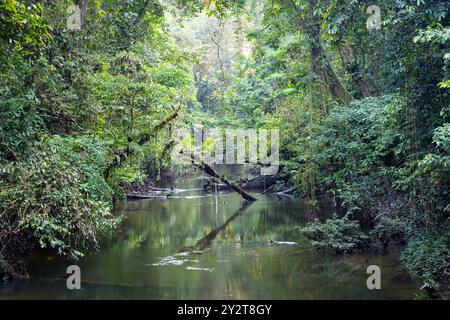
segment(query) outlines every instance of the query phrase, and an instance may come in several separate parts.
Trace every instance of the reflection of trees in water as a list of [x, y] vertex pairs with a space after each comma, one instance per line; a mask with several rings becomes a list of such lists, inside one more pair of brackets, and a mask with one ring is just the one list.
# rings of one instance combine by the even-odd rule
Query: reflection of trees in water
[[[181, 248], [200, 246], [208, 246], [214, 239], [239, 242], [250, 241], [268, 242], [275, 241], [297, 241], [300, 236], [294, 227], [306, 223], [307, 203], [301, 200], [284, 199], [280, 201], [268, 196], [267, 201], [255, 202], [250, 209], [247, 204], [237, 208], [230, 217], [229, 212], [242, 203], [238, 197], [220, 196], [213, 198], [201, 198], [200, 200], [186, 199], [130, 201], [122, 204], [123, 208], [117, 210], [125, 210], [129, 213], [124, 222], [123, 232], [119, 238], [113, 242], [113, 247], [131, 249], [150, 247], [161, 248], [177, 251]], [[200, 244], [198, 239], [204, 239]], [[245, 210], [246, 214], [242, 215]]]
[[194, 247], [195, 249], [202, 250], [211, 244], [212, 241], [216, 238], [219, 233], [223, 230], [233, 221], [238, 217], [244, 213], [247, 208], [251, 206], [252, 203], [248, 202], [244, 202], [237, 212], [236, 212], [221, 225], [219, 227], [215, 228], [204, 237], [202, 238], [198, 241], [197, 242]]
[[211, 206], [203, 199], [200, 201], [194, 200], [176, 199], [178, 200], [144, 201], [131, 201], [126, 204], [126, 210], [128, 213], [124, 221], [122, 234], [112, 246], [117, 247], [128, 248], [130, 249], [149, 246], [154, 247], [163, 247], [176, 250], [180, 248], [193, 245], [208, 232], [211, 225], [220, 227], [223, 221], [230, 223], [233, 219], [228, 218], [229, 209], [234, 205], [222, 205], [222, 201], [220, 200]]
[[[221, 225], [209, 232], [205, 239], [206, 241], [210, 236], [214, 239], [234, 240], [239, 242], [256, 240], [256, 241], [269, 243], [271, 240], [288, 241], [296, 241], [300, 235], [294, 227], [303, 224], [307, 221], [307, 206], [305, 202], [296, 200], [295, 202], [289, 201], [281, 203], [275, 202], [271, 202], [268, 206], [262, 202], [254, 204], [245, 215], [235, 213]], [[217, 232], [223, 230], [225, 232]], [[240, 219], [235, 218], [240, 217]]]

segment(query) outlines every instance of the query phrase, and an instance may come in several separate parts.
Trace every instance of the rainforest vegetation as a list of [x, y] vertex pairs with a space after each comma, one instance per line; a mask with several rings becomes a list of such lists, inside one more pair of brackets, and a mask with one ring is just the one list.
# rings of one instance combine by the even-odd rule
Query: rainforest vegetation
[[[363, 250], [385, 250], [394, 245], [402, 246], [401, 261], [412, 276], [430, 292], [446, 288], [450, 279], [450, 2], [446, 0], [142, 0], [0, 0], [0, 274], [3, 279], [27, 277], [27, 271], [18, 258], [37, 248], [49, 248], [74, 260], [100, 249], [104, 238], [112, 235], [121, 223], [121, 217], [112, 215], [113, 201], [124, 197], [127, 186], [157, 180], [163, 171], [186, 170], [173, 165], [170, 156], [173, 129], [201, 124], [207, 128], [278, 128], [280, 132], [280, 169], [273, 182], [273, 190], [284, 190], [293, 186], [297, 197], [309, 199], [311, 223], [299, 230], [319, 249], [334, 254], [348, 254]], [[335, 216], [327, 220], [316, 215], [317, 198], [329, 195], [335, 203]], [[379, 26], [368, 25], [371, 4], [381, 8]], [[79, 10], [79, 30], [69, 30], [70, 18], [78, 12], [67, 9], [75, 4]]]

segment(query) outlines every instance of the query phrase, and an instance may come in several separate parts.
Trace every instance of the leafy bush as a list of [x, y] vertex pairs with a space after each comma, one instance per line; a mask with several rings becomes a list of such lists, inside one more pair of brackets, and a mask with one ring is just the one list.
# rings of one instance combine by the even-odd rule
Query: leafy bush
[[381, 218], [379, 222], [378, 222], [370, 233], [371, 238], [376, 241], [379, 242], [385, 246], [392, 242], [396, 243], [400, 243], [404, 241], [405, 235], [405, 223], [400, 218], [396, 217], [387, 217], [385, 218]]
[[406, 248], [402, 253], [401, 259], [410, 273], [418, 280], [436, 289], [439, 287], [439, 283], [445, 282], [449, 284], [450, 278], [450, 236], [447, 229], [443, 228], [439, 228], [429, 232], [421, 233], [410, 239]]
[[358, 222], [350, 220], [346, 217], [342, 218], [333, 217], [332, 219], [328, 219], [324, 224], [317, 220], [300, 229], [300, 232], [306, 236], [311, 241], [313, 246], [319, 249], [333, 250], [335, 253], [340, 254], [351, 253], [363, 248], [367, 242], [368, 238], [360, 229]]
[[51, 39], [50, 30], [50, 26], [45, 23], [41, 16], [43, 9], [40, 4], [34, 4], [26, 5], [24, 2], [11, 0], [3, 0], [0, 4], [0, 23], [1, 27], [0, 32], [0, 62], [5, 63], [3, 56], [7, 56], [16, 55], [20, 57], [29, 54], [45, 44]]
[[[120, 220], [111, 216], [112, 200], [112, 191], [106, 182], [103, 173], [107, 164], [104, 160], [102, 144], [95, 140], [88, 138], [65, 138], [54, 136], [45, 140], [41, 148], [37, 149], [27, 160], [7, 165], [1, 168], [0, 175], [0, 242], [2, 253], [13, 252], [17, 254], [19, 250], [17, 243], [24, 242], [32, 244], [38, 243], [41, 248], [50, 247], [56, 249], [58, 253], [75, 258], [82, 256], [81, 250], [94, 249], [98, 247], [101, 236], [109, 234], [117, 225]], [[36, 241], [22, 241], [30, 238]]]

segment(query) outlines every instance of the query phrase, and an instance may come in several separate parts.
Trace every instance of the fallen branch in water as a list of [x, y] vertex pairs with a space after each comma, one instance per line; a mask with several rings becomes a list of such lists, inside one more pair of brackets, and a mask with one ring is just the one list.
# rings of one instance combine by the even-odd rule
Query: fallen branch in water
[[248, 189], [251, 188], [262, 188], [264, 189], [269, 187], [275, 184], [276, 182], [276, 178], [272, 176], [268, 176], [260, 175], [249, 179], [244, 178], [237, 181], [236, 182], [236, 183], [239, 187]]
[[293, 191], [294, 191], [300, 187], [300, 185], [296, 185], [298, 186], [295, 186], [286, 190], [279, 192], [278, 192], [274, 194], [281, 195], [287, 194], [289, 193]]
[[263, 194], [266, 194], [274, 189], [275, 185], [274, 185], [270, 186], [270, 187], [263, 191]]
[[221, 175], [216, 171], [209, 165], [203, 162], [196, 162], [192, 158], [192, 163], [197, 167], [204, 171], [207, 174], [211, 176], [220, 180], [233, 190], [241, 195], [245, 200], [250, 201], [256, 201], [257, 199], [242, 189], [236, 184], [227, 179], [225, 176]]

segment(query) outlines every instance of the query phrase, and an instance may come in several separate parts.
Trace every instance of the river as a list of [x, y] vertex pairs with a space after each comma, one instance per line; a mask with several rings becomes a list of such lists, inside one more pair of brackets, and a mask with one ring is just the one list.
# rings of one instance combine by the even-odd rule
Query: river
[[[316, 251], [295, 227], [304, 225], [308, 219], [307, 203], [297, 198], [258, 195], [258, 201], [246, 205], [239, 195], [228, 193], [210, 195], [197, 190], [175, 194], [167, 199], [156, 199], [125, 201], [115, 204], [115, 214], [123, 214], [125, 218], [122, 229], [114, 239], [109, 240], [99, 252], [88, 256], [77, 262], [81, 269], [82, 289], [71, 291], [66, 288], [66, 268], [73, 263], [42, 250], [27, 258], [31, 279], [27, 281], [17, 281], [0, 284], [0, 299], [7, 299], [345, 299], [410, 299], [414, 296], [416, 285], [401, 266], [398, 250], [394, 249], [385, 254], [366, 253], [347, 256], [335, 256]], [[381, 290], [368, 290], [366, 268], [370, 265], [378, 265], [381, 269]], [[323, 198], [320, 202], [321, 214], [330, 215], [333, 210], [327, 200]]]

